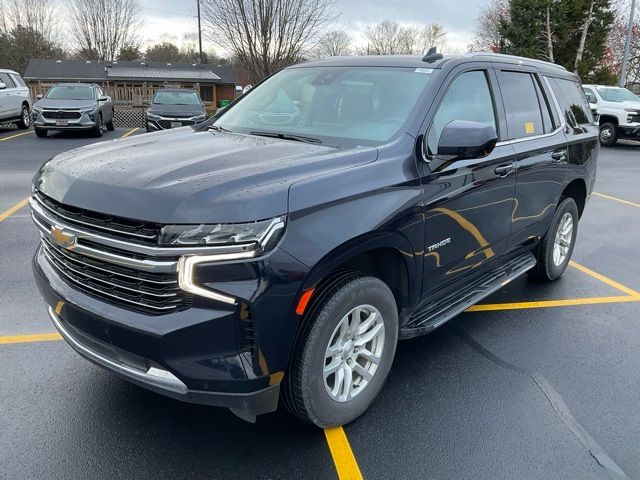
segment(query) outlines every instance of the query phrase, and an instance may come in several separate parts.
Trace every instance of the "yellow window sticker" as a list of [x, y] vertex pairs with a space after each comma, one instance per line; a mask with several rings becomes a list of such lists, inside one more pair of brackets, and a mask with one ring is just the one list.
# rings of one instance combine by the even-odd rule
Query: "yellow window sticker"
[[526, 134], [531, 134], [535, 133], [535, 129], [534, 124], [533, 122], [528, 122], [526, 123], [525, 124], [525, 130]]

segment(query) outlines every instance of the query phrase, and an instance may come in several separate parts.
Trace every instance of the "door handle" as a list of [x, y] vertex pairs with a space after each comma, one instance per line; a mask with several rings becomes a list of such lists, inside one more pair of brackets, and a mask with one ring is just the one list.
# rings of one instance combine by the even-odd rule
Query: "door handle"
[[558, 162], [563, 161], [566, 159], [566, 150], [559, 150], [561, 151], [556, 151], [551, 154], [551, 157], [553, 160]]
[[496, 175], [503, 177], [507, 176], [508, 175], [515, 170], [515, 165], [516, 164], [512, 163], [511, 164], [501, 165], [497, 167], [496, 167], [494, 171]]

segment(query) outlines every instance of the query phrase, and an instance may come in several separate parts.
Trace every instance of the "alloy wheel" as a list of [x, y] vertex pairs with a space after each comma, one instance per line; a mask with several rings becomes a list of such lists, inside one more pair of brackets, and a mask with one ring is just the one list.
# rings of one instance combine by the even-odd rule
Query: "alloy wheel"
[[571, 244], [573, 236], [573, 216], [567, 212], [563, 216], [558, 226], [555, 237], [553, 251], [553, 261], [556, 266], [561, 266], [567, 257]]
[[341, 319], [334, 331], [325, 352], [324, 372], [323, 373], [325, 389], [328, 395], [337, 402], [347, 402], [361, 393], [370, 383], [378, 368], [384, 347], [385, 334], [383, 318], [379, 310], [370, 305], [360, 305], [354, 308]]

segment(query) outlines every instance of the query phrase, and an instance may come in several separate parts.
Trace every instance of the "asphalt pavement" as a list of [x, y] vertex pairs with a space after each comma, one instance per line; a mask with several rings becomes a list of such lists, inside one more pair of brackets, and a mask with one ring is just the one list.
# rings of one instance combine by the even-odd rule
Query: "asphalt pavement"
[[24, 203], [30, 192], [30, 180], [40, 165], [55, 154], [95, 142], [143, 133], [138, 130], [115, 130], [98, 139], [78, 134], [55, 134], [43, 140], [31, 132], [0, 127], [0, 410], [0, 479], [287, 479], [291, 478], [442, 479], [603, 479], [640, 478], [640, 258], [640, 145], [628, 143], [601, 151], [596, 188], [581, 221], [572, 263], [563, 278], [549, 286], [522, 277], [432, 334], [400, 343], [389, 379], [377, 401], [362, 418], [340, 430], [327, 432], [296, 422], [283, 411], [260, 417], [255, 425], [246, 423], [226, 410], [187, 404], [162, 397], [121, 380], [83, 360], [56, 335], [32, 279], [30, 262], [39, 240]]

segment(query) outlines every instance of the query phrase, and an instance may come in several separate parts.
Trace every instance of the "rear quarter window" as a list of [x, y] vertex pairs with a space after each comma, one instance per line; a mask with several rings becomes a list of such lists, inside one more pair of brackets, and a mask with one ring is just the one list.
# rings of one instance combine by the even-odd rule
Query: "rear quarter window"
[[552, 89], [560, 104], [569, 123], [575, 125], [581, 125], [590, 124], [594, 122], [593, 115], [587, 97], [580, 84], [576, 81], [557, 78], [549, 78]]
[[14, 74], [10, 75], [16, 84], [17, 85], [22, 87], [26, 87], [27, 86], [26, 84], [20, 75], [12, 75]]

